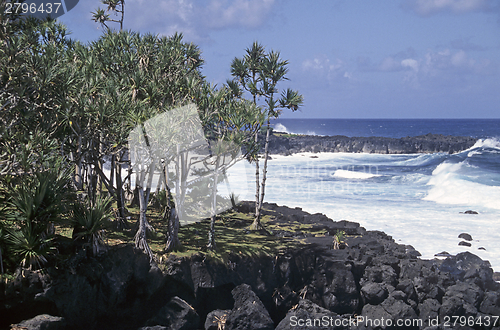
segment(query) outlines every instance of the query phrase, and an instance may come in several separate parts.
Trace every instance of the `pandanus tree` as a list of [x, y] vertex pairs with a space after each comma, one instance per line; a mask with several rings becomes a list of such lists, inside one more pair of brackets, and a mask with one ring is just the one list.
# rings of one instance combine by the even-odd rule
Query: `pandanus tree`
[[[197, 85], [201, 83], [202, 79], [199, 71], [202, 61], [197, 47], [182, 41], [182, 35], [177, 34], [169, 38], [150, 35], [141, 36], [137, 34], [125, 32], [115, 33], [109, 32], [103, 38], [118, 47], [102, 47], [113, 53], [103, 56], [108, 62], [102, 67], [106, 72], [106, 78], [114, 81], [116, 86], [114, 94], [106, 96], [108, 107], [122, 108], [122, 113], [115, 117], [114, 127], [120, 134], [120, 140], [111, 140], [108, 144], [117, 150], [119, 144], [123, 143], [123, 132], [127, 135], [136, 127], [141, 127], [147, 121], [155, 116], [166, 112], [175, 105], [182, 105], [193, 98], [192, 94]], [[152, 165], [145, 164], [149, 172], [137, 171], [136, 176], [137, 193], [139, 197], [140, 210], [139, 225], [135, 244], [150, 253], [147, 248], [146, 233], [151, 227], [147, 225], [146, 210], [150, 194], [152, 175], [148, 174], [159, 170], [157, 162]], [[122, 118], [122, 123], [116, 122], [116, 118]], [[116, 48], [125, 50], [118, 52]], [[148, 135], [148, 131], [140, 133]], [[117, 180], [120, 175], [116, 173]]]
[[23, 19], [6, 14], [2, 8], [0, 15], [0, 87], [0, 141], [3, 145], [2, 152], [5, 156], [5, 147], [15, 151], [34, 131], [38, 130], [48, 134], [47, 138], [61, 140], [64, 134], [59, 111], [64, 108], [67, 96], [66, 90], [71, 87], [73, 78], [66, 70], [67, 64], [66, 60], [73, 43], [66, 38], [66, 31], [64, 27], [53, 20], [41, 21], [33, 18]]
[[[210, 178], [208, 184], [210, 188], [209, 212], [211, 223], [207, 247], [210, 251], [216, 249], [215, 232], [216, 215], [221, 211], [234, 206], [234, 199], [229, 200], [221, 198], [218, 194], [218, 185], [221, 180], [228, 182], [227, 171], [239, 161], [247, 157], [254, 149], [254, 130], [258, 127], [257, 123], [262, 120], [260, 109], [252, 103], [244, 100], [240, 100], [234, 97], [230, 86], [224, 86], [218, 90], [213, 89], [207, 94], [207, 98], [201, 104], [201, 115], [208, 141], [209, 154], [204, 161], [206, 170], [201, 173]], [[231, 194], [229, 186], [227, 193]], [[242, 147], [246, 151], [242, 154]]]
[[4, 235], [12, 259], [16, 259], [26, 268], [42, 267], [53, 247], [51, 238], [54, 231], [54, 223], [58, 221], [65, 212], [65, 206], [69, 200], [67, 161], [62, 157], [65, 128], [59, 112], [65, 108], [68, 95], [74, 77], [66, 70], [68, 54], [74, 44], [66, 38], [66, 29], [52, 19], [42, 20], [22, 18], [4, 11], [5, 1], [0, 6], [0, 173], [0, 190], [2, 194], [2, 215], [0, 220], [10, 220], [3, 223]]
[[[177, 236], [179, 228], [179, 218], [183, 216], [183, 199], [186, 193], [187, 180], [194, 157], [192, 152], [199, 149], [205, 143], [204, 134], [200, 122], [197, 108], [193, 103], [181, 107], [177, 107], [157, 115], [136, 126], [129, 135], [129, 143], [132, 166], [137, 175], [136, 184], [139, 190], [140, 218], [140, 227], [136, 235], [136, 244], [144, 247], [147, 228], [146, 209], [153, 182], [153, 176], [158, 172], [160, 180], [157, 185], [164, 185], [166, 192], [165, 200], [168, 205], [168, 225], [166, 250], [171, 251], [177, 248], [180, 244]], [[174, 181], [176, 206], [169, 203], [172, 199], [171, 188]], [[169, 165], [173, 165], [174, 175], [169, 173]]]
[[[260, 221], [263, 202], [265, 194], [265, 188], [267, 176], [267, 163], [269, 150], [268, 150], [270, 131], [270, 119], [279, 117], [283, 109], [289, 109], [295, 112], [303, 102], [303, 97], [296, 91], [289, 88], [285, 91], [279, 92], [277, 86], [279, 82], [287, 80], [288, 66], [288, 61], [281, 59], [279, 52], [272, 51], [266, 53], [264, 47], [255, 41], [252, 46], [246, 49], [246, 53], [242, 59], [235, 58], [231, 65], [231, 73], [234, 78], [229, 84], [235, 96], [242, 96], [243, 94], [238, 88], [239, 85], [242, 89], [251, 94], [253, 103], [261, 105], [262, 110], [262, 114], [265, 118], [264, 123], [258, 122], [255, 124], [260, 128], [265, 125], [266, 133], [264, 147], [264, 162], [262, 172], [262, 178], [260, 181], [260, 173], [258, 152], [255, 153], [251, 159], [254, 163], [256, 168], [256, 174], [255, 217], [250, 229], [258, 230], [263, 228]], [[255, 130], [255, 142], [258, 142], [258, 135], [260, 130]]]
[[[92, 18], [95, 22], [99, 23], [104, 27], [109, 30], [110, 28], [107, 23], [111, 22], [118, 23], [120, 27], [120, 31], [123, 30], [123, 26], [125, 10], [125, 0], [102, 0], [101, 3], [107, 6], [106, 10], [98, 8], [92, 13]], [[114, 13], [118, 18], [113, 18], [106, 12], [111, 12], [115, 12]]]
[[[198, 48], [194, 45], [183, 42], [182, 35], [178, 34], [168, 38], [148, 34], [144, 35], [130, 32], [116, 32], [108, 31], [100, 39], [88, 46], [77, 46], [72, 64], [73, 70], [81, 73], [83, 79], [75, 100], [67, 110], [65, 116], [67, 126], [71, 128], [72, 152], [75, 156], [77, 178], [81, 167], [94, 178], [87, 181], [87, 189], [90, 196], [95, 196], [99, 182], [103, 183], [118, 203], [118, 228], [128, 227], [124, 215], [124, 196], [122, 176], [122, 167], [128, 164], [127, 155], [127, 138], [132, 129], [153, 117], [166, 111], [175, 104], [181, 104], [191, 99], [190, 93], [202, 79], [199, 70], [202, 62]], [[150, 228], [143, 214], [140, 221], [137, 245], [146, 250], [144, 230]], [[150, 195], [142, 185], [143, 191], [136, 189], [137, 196], [141, 196], [143, 205], [141, 212], [145, 214], [145, 208]], [[111, 160], [111, 169], [109, 177], [104, 173], [103, 165], [105, 157]], [[136, 183], [141, 183], [141, 178], [137, 172]], [[128, 177], [129, 183], [131, 178], [129, 173]]]

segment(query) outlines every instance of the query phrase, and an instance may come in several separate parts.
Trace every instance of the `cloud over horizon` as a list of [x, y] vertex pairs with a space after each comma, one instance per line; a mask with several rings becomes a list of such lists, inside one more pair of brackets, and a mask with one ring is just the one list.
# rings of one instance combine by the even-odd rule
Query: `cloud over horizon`
[[[381, 111], [388, 117], [412, 116], [421, 109], [426, 109], [425, 116], [449, 116], [451, 108], [462, 116], [498, 116], [500, 69], [500, 0], [406, 0], [373, 2], [337, 0], [317, 0], [310, 2], [294, 0], [127, 0], [124, 29], [169, 36], [176, 32], [183, 32], [184, 40], [198, 45], [205, 60], [203, 72], [208, 81], [221, 85], [230, 77], [230, 63], [235, 56], [239, 57], [252, 42], [259, 41], [268, 49], [278, 49], [290, 63], [289, 80], [281, 86], [297, 89], [305, 96], [304, 116], [324, 116], [320, 109], [329, 109], [337, 116], [346, 113], [350, 116], [373, 117]], [[86, 0], [61, 18], [74, 33], [73, 37], [86, 42], [98, 39], [102, 32], [97, 23], [92, 22], [90, 12], [102, 5], [99, 0]]]

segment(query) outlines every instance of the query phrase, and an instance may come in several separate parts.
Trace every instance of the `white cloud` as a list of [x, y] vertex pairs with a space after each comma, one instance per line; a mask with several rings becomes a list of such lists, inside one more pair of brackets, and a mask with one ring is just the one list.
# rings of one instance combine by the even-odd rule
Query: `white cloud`
[[377, 64], [372, 64], [369, 58], [364, 58], [358, 59], [358, 70], [367, 73], [373, 72], [392, 73], [397, 73], [403, 83], [412, 88], [416, 89], [426, 85], [431, 82], [463, 80], [473, 79], [474, 76], [478, 77], [498, 73], [495, 63], [488, 59], [473, 58], [465, 49], [456, 50], [447, 48], [439, 50], [428, 50], [424, 55], [418, 55], [417, 52], [401, 52], [395, 55], [386, 57]]
[[391, 56], [389, 57], [384, 58], [378, 67], [378, 70], [383, 71], [389, 71], [387, 72], [393, 71], [397, 71], [401, 70], [401, 62], [395, 59], [395, 58]]
[[457, 14], [480, 11], [488, 11], [495, 7], [495, 0], [407, 0], [403, 6], [415, 11], [418, 15], [426, 16], [441, 13], [452, 13]]
[[475, 61], [476, 60], [467, 57], [466, 53], [462, 50], [459, 51], [451, 56], [451, 64], [456, 67], [474, 67]]
[[[208, 39], [211, 31], [232, 28], [242, 28], [253, 29], [262, 26], [267, 20], [275, 4], [275, 0], [210, 0], [206, 1], [188, 0], [133, 0], [127, 1], [126, 12], [126, 22], [131, 29], [138, 30], [161, 31], [161, 34], [170, 35], [176, 32], [181, 32], [188, 38], [194, 41]], [[128, 12], [134, 14], [127, 17]]]
[[274, 0], [236, 0], [232, 1], [224, 0], [212, 0], [204, 12], [205, 17], [208, 18], [207, 23], [208, 26], [214, 28], [222, 28], [244, 26], [242, 27], [253, 28], [258, 27], [263, 24], [264, 21], [274, 4]]
[[488, 73], [488, 68], [492, 61], [485, 59], [481, 60], [477, 60], [471, 57], [463, 50], [453, 52], [448, 49], [438, 52], [432, 51], [428, 51], [425, 56], [425, 70], [426, 74], [433, 76], [439, 73], [459, 73], [482, 74]]
[[411, 87], [415, 88], [419, 88], [420, 84], [418, 75], [419, 69], [419, 63], [416, 59], [408, 58], [401, 61], [401, 66], [404, 68], [410, 68], [410, 71], [405, 73], [404, 78], [403, 76], [403, 81], [409, 84]]
[[419, 70], [419, 64], [417, 60], [409, 58], [410, 59], [405, 59], [401, 61], [401, 66], [404, 67], [408, 67], [412, 69], [413, 71], [418, 72]]
[[320, 55], [311, 59], [307, 59], [302, 62], [302, 69], [305, 74], [309, 76], [314, 77], [314, 79], [322, 79], [330, 82], [345, 80], [351, 80], [353, 76], [352, 72], [348, 70], [347, 66], [345, 62], [338, 58], [332, 59], [332, 60], [325, 55]]
[[307, 59], [302, 63], [303, 69], [308, 70], [312, 69], [313, 70], [317, 70], [334, 71], [342, 67], [343, 66], [343, 62], [339, 59], [335, 59], [333, 64], [330, 60], [330, 59], [323, 56], [312, 59]]

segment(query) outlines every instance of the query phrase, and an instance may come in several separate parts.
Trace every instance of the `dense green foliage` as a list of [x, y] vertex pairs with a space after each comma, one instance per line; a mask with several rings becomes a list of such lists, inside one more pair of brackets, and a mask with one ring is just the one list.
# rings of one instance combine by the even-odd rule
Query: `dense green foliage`
[[[241, 81], [231, 81], [219, 88], [206, 82], [201, 72], [203, 61], [199, 47], [184, 41], [181, 33], [168, 37], [108, 29], [98, 40], [85, 44], [68, 39], [65, 27], [54, 20], [28, 19], [5, 13], [3, 1], [0, 5], [0, 267], [12, 269], [19, 265], [25, 268], [41, 268], [57, 253], [55, 227], [70, 227], [77, 251], [80, 247], [96, 255], [105, 250], [104, 228], [128, 229], [126, 202], [138, 199], [140, 207], [135, 237], [136, 245], [154, 257], [148, 245], [147, 236], [153, 229], [148, 222], [146, 214], [151, 195], [161, 204], [166, 231], [166, 252], [179, 248], [177, 212], [188, 212], [173, 197], [167, 184], [169, 173], [165, 169], [151, 168], [148, 180], [161, 169], [163, 176], [156, 192], [152, 192], [144, 183], [145, 177], [135, 181], [138, 187], [134, 191], [127, 142], [129, 133], [153, 117], [187, 104], [195, 104], [209, 144], [211, 159], [205, 163], [217, 173], [204, 189], [197, 191], [199, 198], [212, 199], [211, 226], [207, 248], [215, 249], [216, 194], [218, 185], [224, 178], [225, 172], [237, 158], [257, 159], [256, 135], [269, 118], [278, 116], [280, 108], [295, 108], [303, 101], [300, 95], [290, 90], [275, 100], [276, 84], [285, 78], [287, 62], [279, 59], [279, 53], [260, 54], [256, 59], [259, 63], [252, 66], [248, 60], [242, 62], [243, 69], [233, 72]], [[103, 1], [111, 11], [124, 14], [124, 1]], [[94, 21], [104, 24], [114, 21], [99, 9], [94, 13]], [[242, 98], [241, 86], [253, 94], [253, 102]], [[265, 102], [259, 105], [255, 95], [263, 95]], [[236, 152], [242, 147], [245, 152], [241, 155]], [[232, 161], [225, 161], [232, 154]]]

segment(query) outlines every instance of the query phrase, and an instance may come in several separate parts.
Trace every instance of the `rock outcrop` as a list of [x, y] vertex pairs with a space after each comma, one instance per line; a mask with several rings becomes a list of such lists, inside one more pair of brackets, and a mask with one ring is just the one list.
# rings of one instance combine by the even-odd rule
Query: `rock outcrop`
[[[477, 139], [470, 137], [447, 136], [436, 134], [429, 134], [421, 136], [399, 138], [373, 137], [320, 136], [301, 135], [291, 136], [270, 135], [269, 150], [270, 154], [290, 155], [295, 153], [306, 152], [338, 152], [361, 153], [396, 154], [427, 153], [434, 153], [438, 152], [453, 153], [459, 152], [468, 149], [474, 145]], [[261, 152], [264, 152], [263, 146], [266, 139], [262, 136], [260, 140], [262, 145]]]
[[[322, 235], [287, 232], [275, 233], [304, 239], [304, 246], [269, 256], [251, 256], [232, 255], [224, 262], [214, 262], [199, 255], [181, 258], [172, 256], [166, 261], [164, 272], [149, 263], [147, 257], [129, 245], [110, 248], [108, 255], [95, 259], [76, 256], [63, 267], [48, 269], [46, 273], [30, 272], [19, 274], [16, 281], [3, 284], [0, 294], [0, 327], [4, 328], [40, 314], [49, 314], [55, 317], [53, 323], [64, 322], [67, 329], [216, 329], [223, 326], [227, 329], [353, 329], [400, 328], [395, 322], [405, 322], [405, 328], [414, 329], [437, 328], [458, 329], [460, 324], [450, 325], [451, 317], [463, 317], [468, 323], [462, 329], [492, 329], [496, 316], [500, 315], [500, 285], [493, 280], [493, 272], [489, 263], [468, 252], [449, 257], [444, 260], [420, 260], [417, 251], [410, 246], [398, 244], [389, 236], [379, 231], [367, 231], [358, 224], [346, 221], [334, 222], [321, 214], [308, 214], [299, 209], [292, 209], [268, 203], [265, 207], [274, 217], [274, 221], [296, 221], [313, 226], [314, 230]], [[342, 249], [331, 249], [332, 237], [338, 230], [346, 231], [348, 247]], [[251, 204], [240, 206], [252, 210]]]

